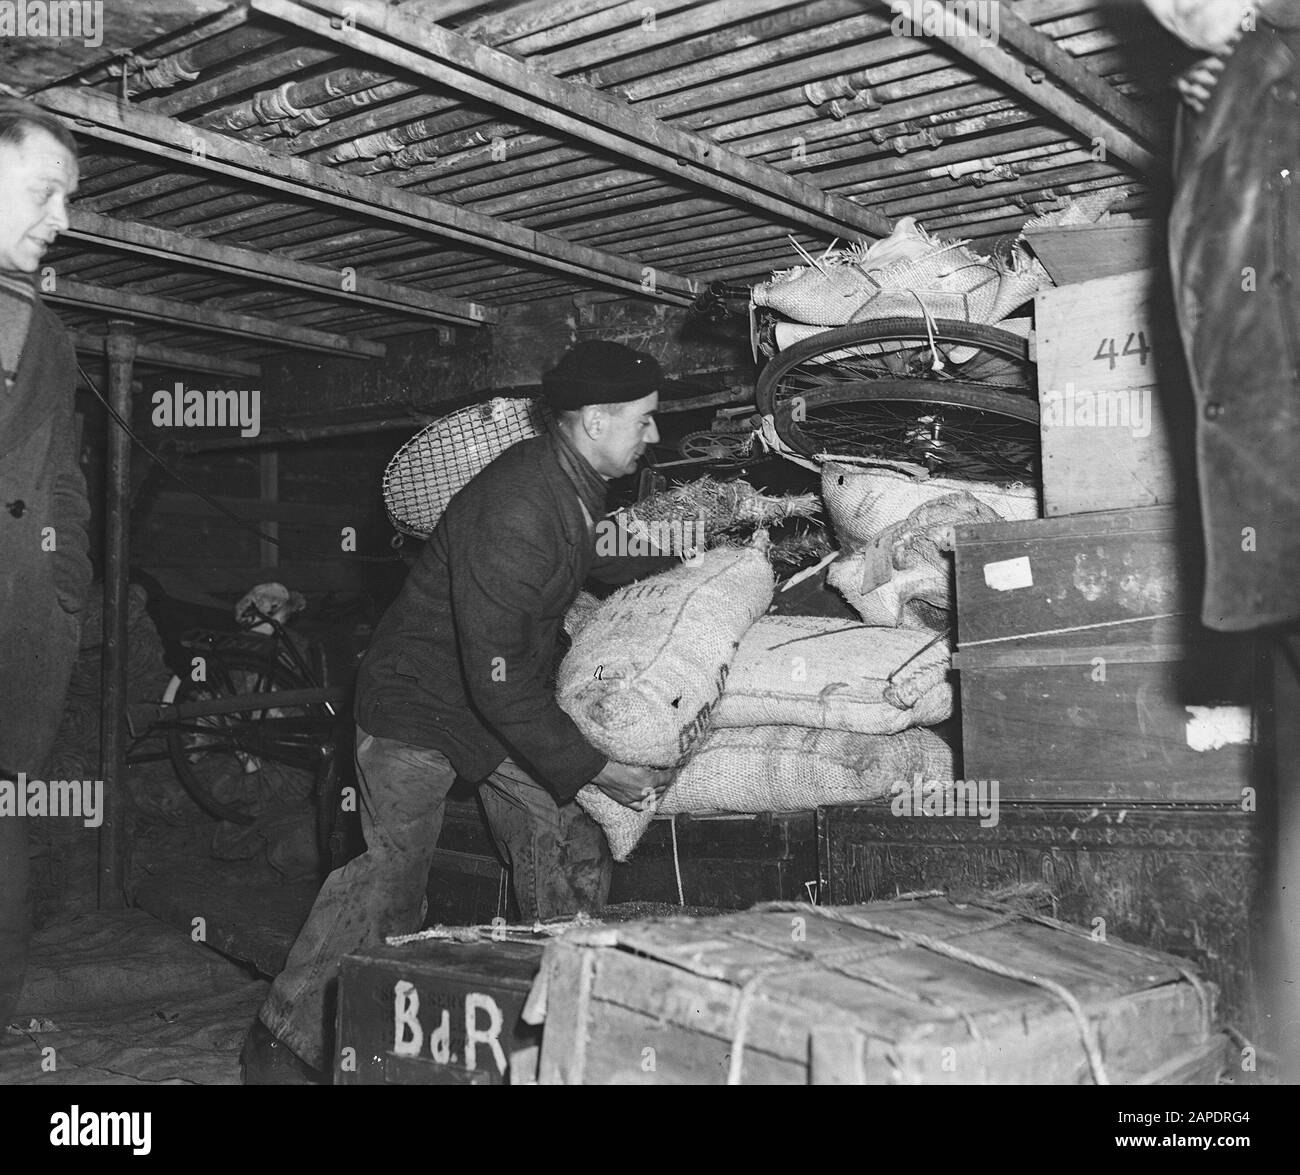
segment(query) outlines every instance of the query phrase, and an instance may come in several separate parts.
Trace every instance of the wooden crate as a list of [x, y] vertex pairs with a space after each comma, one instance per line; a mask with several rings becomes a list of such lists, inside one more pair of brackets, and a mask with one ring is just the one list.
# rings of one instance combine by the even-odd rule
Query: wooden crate
[[743, 909], [763, 900], [807, 900], [817, 875], [816, 815], [810, 811], [782, 813], [666, 816], [655, 819], [626, 862], [615, 865], [610, 902], [652, 901], [676, 903], [678, 895], [673, 846], [674, 820], [683, 894], [687, 904], [726, 910]]
[[1208, 632], [1195, 618], [1196, 554], [1171, 508], [1147, 508], [1085, 516], [958, 527], [956, 555], [959, 645], [953, 661], [959, 672], [963, 775], [969, 779], [998, 780], [1003, 800], [1167, 802], [1239, 804], [1256, 783], [1256, 724], [1259, 666], [1253, 639]]
[[1036, 298], [1036, 354], [1041, 415], [1043, 507], [1049, 517], [1194, 500], [1194, 415], [1181, 346], [1163, 269], [1143, 269], [1041, 291]]
[[375, 947], [347, 957], [342, 961], [338, 991], [335, 1084], [376, 1085], [506, 1084], [511, 1075], [511, 1057], [518, 1053], [529, 1071], [528, 1050], [537, 1048], [538, 1032], [519, 1017], [542, 956], [542, 946], [510, 941], [466, 944], [441, 941], [424, 941], [397, 947]]
[[839, 907], [787, 905], [701, 920], [683, 919], [572, 931], [549, 947], [524, 1015], [543, 1024], [539, 1077], [540, 1084], [956, 1084], [1211, 1081], [1223, 1063], [1225, 1039], [1214, 1029], [1214, 988], [1193, 979], [1179, 960], [998, 907], [926, 899]]
[[[645, 902], [678, 903], [672, 832], [676, 820], [677, 857], [686, 904], [717, 909], [742, 909], [764, 900], [806, 898], [817, 874], [816, 814], [812, 810], [790, 813], [656, 817], [627, 862], [615, 863], [609, 899], [611, 903]], [[504, 900], [506, 920], [517, 921], [518, 913], [505, 870], [497, 858], [486, 825], [473, 800], [449, 801], [429, 884], [429, 924], [482, 924], [490, 922]]]
[[1104, 223], [1030, 228], [1026, 231], [1025, 238], [1058, 287], [1154, 267], [1163, 263], [1167, 251], [1160, 223], [1149, 220], [1121, 220], [1113, 217]]
[[952, 894], [1024, 891], [1054, 916], [1090, 930], [1166, 951], [1196, 964], [1222, 991], [1225, 1018], [1252, 1035], [1260, 1020], [1253, 980], [1255, 955], [1260, 939], [1267, 816], [1234, 808], [1088, 807], [1002, 803], [995, 826], [956, 816], [895, 816], [889, 804], [829, 806], [819, 811], [821, 900], [833, 904], [877, 901], [902, 893], [942, 889]]

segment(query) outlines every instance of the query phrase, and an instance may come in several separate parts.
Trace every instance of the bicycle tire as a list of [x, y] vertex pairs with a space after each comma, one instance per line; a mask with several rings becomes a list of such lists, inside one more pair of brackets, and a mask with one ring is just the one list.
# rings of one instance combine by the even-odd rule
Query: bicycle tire
[[[992, 479], [1022, 480], [1036, 474], [1039, 409], [1032, 382], [1027, 340], [998, 328], [958, 321], [893, 318], [834, 328], [791, 345], [772, 359], [759, 377], [756, 397], [760, 413], [772, 417], [779, 438], [797, 453], [810, 457], [826, 452], [900, 460], [919, 460], [938, 471]], [[899, 369], [933, 353], [933, 346], [977, 349], [964, 363], [953, 363], [947, 376], [906, 374]], [[829, 357], [850, 348], [893, 343], [904, 344], [879, 355]], [[878, 426], [869, 405], [912, 405], [913, 411], [896, 410], [895, 419]], [[954, 428], [928, 409], [961, 413]], [[980, 468], [978, 449], [982, 439], [990, 447]], [[853, 435], [855, 429], [874, 438], [869, 445]], [[889, 427], [900, 428], [910, 425], [910, 430], [891, 438]], [[964, 439], [966, 449], [953, 449], [951, 438]], [[934, 435], [926, 436], [921, 424], [929, 423]], [[855, 406], [865, 422], [852, 421]], [[990, 449], [1002, 445], [1001, 459]], [[940, 425], [947, 429], [940, 444]]]
[[[254, 822], [256, 815], [214, 794], [214, 785], [234, 773], [246, 774], [242, 756], [249, 753], [215, 742], [209, 743], [206, 749], [196, 738], [203, 738], [192, 731], [170, 727], [166, 732], [166, 742], [174, 770], [181, 785], [201, 809], [216, 818], [246, 825]], [[199, 701], [221, 695], [234, 696], [246, 692], [266, 692], [268, 666], [264, 660], [238, 652], [214, 654], [209, 658], [209, 677], [197, 682], [190, 678], [174, 678], [175, 690], [170, 685], [164, 699], [178, 703]], [[270, 690], [307, 688], [309, 684], [280, 661], [269, 666]], [[243, 711], [197, 720], [216, 732], [237, 730]], [[236, 688], [230, 674], [254, 674], [255, 689]], [[197, 768], [201, 759], [209, 769], [204, 772]]]

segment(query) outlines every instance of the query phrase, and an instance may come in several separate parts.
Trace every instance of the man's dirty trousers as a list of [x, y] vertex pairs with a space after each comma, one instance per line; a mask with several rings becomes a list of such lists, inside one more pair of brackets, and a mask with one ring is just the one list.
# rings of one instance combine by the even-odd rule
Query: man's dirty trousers
[[[382, 942], [385, 936], [412, 933], [423, 923], [430, 866], [442, 826], [446, 797], [457, 776], [446, 756], [439, 751], [369, 734], [358, 726], [355, 756], [359, 812], [367, 851], [328, 876], [259, 1015], [266, 1026], [304, 1061], [323, 1070], [331, 1067], [335, 989], [342, 956]], [[603, 831], [574, 803], [559, 806], [551, 793], [507, 758], [479, 787], [494, 843], [510, 869], [514, 892], [525, 922], [600, 911], [608, 894], [613, 866]]]

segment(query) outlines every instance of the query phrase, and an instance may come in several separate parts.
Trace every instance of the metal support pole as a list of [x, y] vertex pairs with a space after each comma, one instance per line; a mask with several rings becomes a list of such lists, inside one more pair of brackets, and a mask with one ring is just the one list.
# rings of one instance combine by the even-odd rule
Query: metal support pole
[[[125, 738], [126, 734], [128, 585], [129, 575], [130, 439], [112, 418], [107, 424], [107, 439], [101, 724], [102, 740], [101, 772], [105, 788], [104, 817], [100, 832], [98, 908], [120, 907], [125, 903], [124, 881], [125, 838], [124, 834]], [[131, 420], [131, 393], [136, 342], [133, 323], [121, 320], [110, 321], [107, 345], [110, 405], [124, 420]]]

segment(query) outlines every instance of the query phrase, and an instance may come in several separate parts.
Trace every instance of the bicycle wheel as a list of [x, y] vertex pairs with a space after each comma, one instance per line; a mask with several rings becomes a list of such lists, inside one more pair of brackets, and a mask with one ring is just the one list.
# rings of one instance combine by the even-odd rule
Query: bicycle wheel
[[[216, 818], [249, 825], [271, 797], [304, 799], [311, 795], [323, 754], [321, 730], [328, 724], [315, 706], [267, 708], [264, 703], [228, 712], [176, 720], [167, 727], [167, 748], [180, 783], [201, 808]], [[210, 701], [304, 687], [308, 685], [286, 665], [235, 652], [209, 655], [206, 680], [174, 679], [163, 700], [179, 704]]]
[[852, 456], [917, 463], [937, 474], [986, 481], [1036, 481], [1039, 461], [1039, 412], [1026, 340], [1009, 332], [966, 322], [901, 318], [879, 320], [821, 332], [789, 346], [770, 361], [757, 382], [759, 412], [772, 416], [778, 436], [799, 454]]

